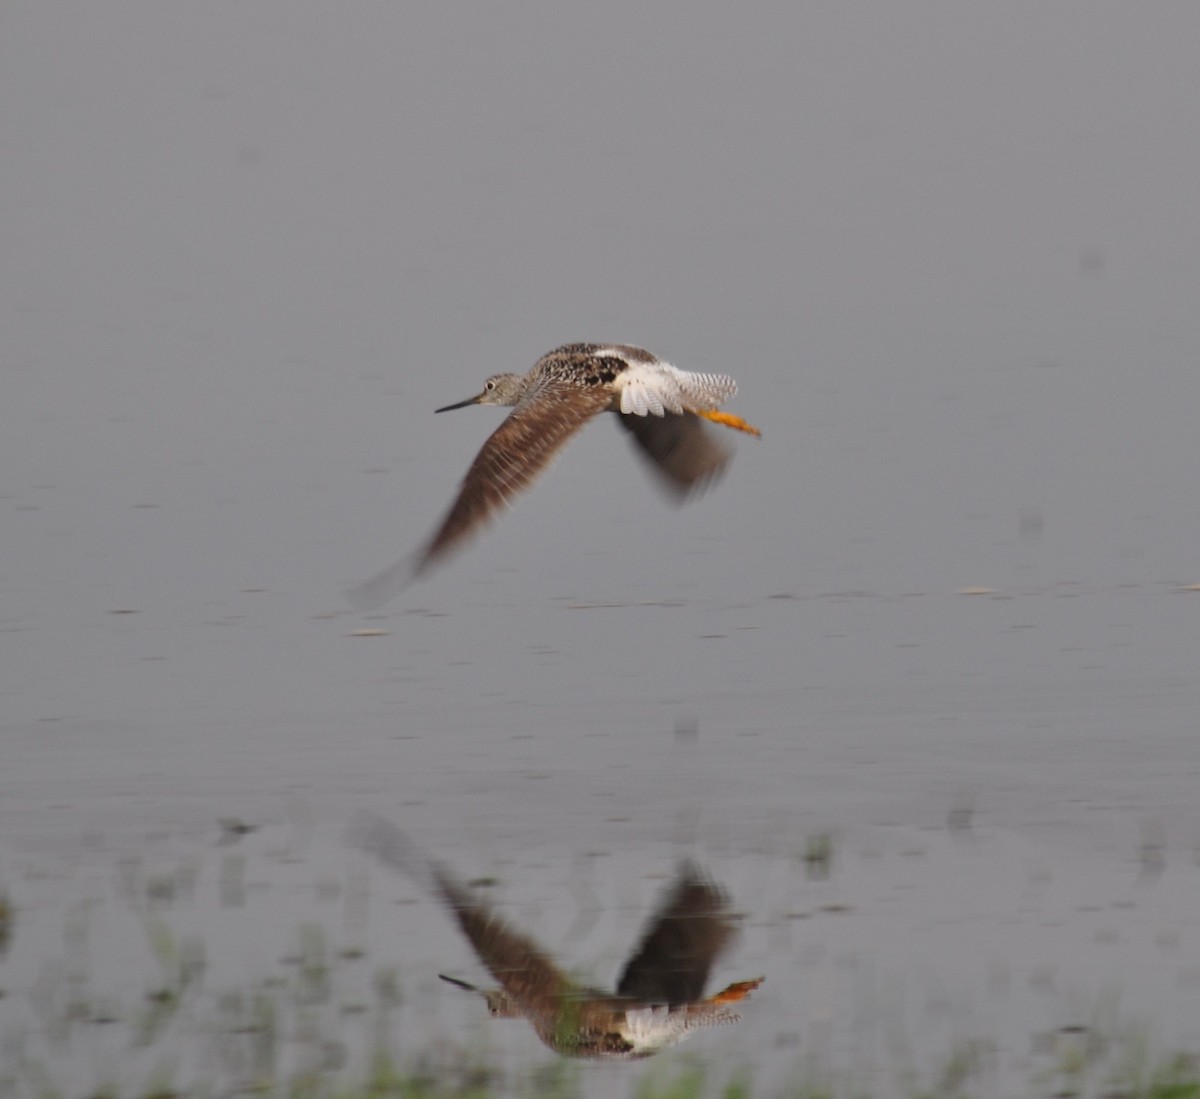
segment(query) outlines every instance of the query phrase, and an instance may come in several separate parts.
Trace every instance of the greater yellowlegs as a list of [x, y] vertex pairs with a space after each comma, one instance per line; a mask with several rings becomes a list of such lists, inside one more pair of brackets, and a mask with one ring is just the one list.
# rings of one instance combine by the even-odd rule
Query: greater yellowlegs
[[492, 1016], [526, 1019], [546, 1046], [565, 1056], [631, 1059], [648, 1057], [689, 1036], [695, 1030], [737, 1021], [741, 1017], [729, 1006], [747, 998], [765, 978], [734, 982], [709, 998], [703, 995], [711, 967], [733, 940], [737, 929], [724, 892], [691, 863], [683, 863], [618, 980], [615, 994], [582, 986], [573, 981], [532, 938], [512, 929], [491, 907], [439, 865], [420, 859], [407, 837], [388, 822], [373, 817], [359, 828], [355, 842], [392, 866], [421, 877], [451, 912], [480, 960], [501, 987], [486, 990], [440, 973], [441, 979], [483, 997]]
[[665, 485], [680, 498], [717, 477], [732, 456], [729, 448], [704, 429], [703, 419], [758, 436], [761, 432], [739, 417], [718, 410], [738, 389], [729, 375], [686, 372], [635, 346], [576, 342], [545, 354], [526, 375], [500, 374], [488, 378], [482, 391], [472, 398], [435, 410], [441, 412], [478, 404], [510, 407], [514, 409], [485, 443], [468, 470], [453, 505], [430, 540], [419, 551], [347, 593], [360, 606], [378, 605], [456, 548], [534, 481], [575, 433], [599, 413], [613, 410]]

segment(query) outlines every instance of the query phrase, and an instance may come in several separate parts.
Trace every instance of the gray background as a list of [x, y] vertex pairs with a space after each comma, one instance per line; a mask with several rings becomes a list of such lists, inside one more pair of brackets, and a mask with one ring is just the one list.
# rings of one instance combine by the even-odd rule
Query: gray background
[[[288, 1], [243, 5], [8, 3], [0, 17], [0, 509], [4, 550], [0, 565], [0, 829], [14, 851], [78, 851], [83, 835], [134, 847], [150, 832], [202, 836], [222, 813], [275, 822], [299, 801], [332, 829], [363, 804], [390, 813], [446, 854], [569, 858], [584, 847], [669, 859], [681, 813], [730, 855], [793, 851], [808, 830], [938, 826], [956, 805], [1018, 843], [1125, 866], [1149, 820], [1183, 859], [1200, 844], [1197, 651], [1200, 634], [1196, 409], [1200, 406], [1200, 155], [1196, 9], [1086, 3], [755, 5], [326, 5]], [[500, 412], [431, 413], [567, 340], [637, 342], [686, 369], [731, 372], [742, 388], [730, 409], [761, 427], [716, 490], [682, 510], [658, 496], [612, 423], [592, 424], [513, 512], [458, 558], [374, 616], [352, 614], [339, 592], [420, 544]]]

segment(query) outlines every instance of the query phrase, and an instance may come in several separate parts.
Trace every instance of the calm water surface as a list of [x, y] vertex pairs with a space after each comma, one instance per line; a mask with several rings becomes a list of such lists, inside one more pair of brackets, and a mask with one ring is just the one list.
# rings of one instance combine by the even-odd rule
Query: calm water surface
[[[1058, 1086], [1067, 1043], [1144, 1028], [1155, 1048], [1200, 1050], [1200, 727], [1200, 538], [1195, 411], [1200, 402], [1194, 50], [1200, 15], [1098, 14], [1087, 4], [980, 11], [876, 4], [682, 17], [680, 10], [390, 9], [351, 17], [317, 5], [80, 11], [67, 23], [40, 4], [16, 4], [5, 21], [0, 205], [4, 220], [0, 611], [0, 886], [16, 913], [0, 976], [0, 1042], [14, 1095], [47, 1078], [72, 1094], [111, 1080], [143, 1089], [167, 1040], [177, 1082], [225, 1071], [232, 1087], [276, 1054], [287, 1071], [355, 1065], [378, 1034], [404, 1058], [462, 1040], [517, 1074], [551, 1057], [520, 1024], [491, 1021], [436, 974], [484, 979], [465, 942], [417, 885], [372, 868], [342, 841], [357, 810], [383, 812], [464, 876], [484, 878], [506, 914], [602, 983], [612, 981], [661, 883], [683, 855], [705, 864], [744, 912], [744, 935], [713, 981], [767, 974], [739, 1024], [690, 1045], [773, 1080], [828, 1069], [849, 1085], [901, 1091], [908, 1067], [928, 1080], [965, 1049], [979, 1094]], [[742, 385], [732, 410], [761, 427], [717, 489], [682, 510], [657, 496], [613, 423], [592, 424], [513, 513], [446, 568], [372, 616], [351, 613], [338, 593], [420, 544], [500, 413], [476, 408], [436, 419], [431, 411], [576, 338], [635, 341], [688, 369], [729, 371]], [[252, 990], [284, 974], [321, 1037], [263, 1053], [211, 1037], [242, 1032]], [[207, 959], [188, 1023], [147, 1012], [145, 992], [181, 979], [201, 941]], [[640, 1070], [601, 1065], [580, 1086], [624, 1094]], [[1116, 1037], [1087, 1063], [1125, 1057]]]

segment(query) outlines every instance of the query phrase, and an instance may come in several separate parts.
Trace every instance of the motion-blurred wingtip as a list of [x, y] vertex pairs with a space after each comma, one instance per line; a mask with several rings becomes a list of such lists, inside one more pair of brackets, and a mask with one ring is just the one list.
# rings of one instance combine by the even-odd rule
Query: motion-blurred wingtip
[[410, 556], [402, 559], [365, 581], [344, 591], [343, 596], [357, 611], [365, 612], [379, 609], [397, 595], [417, 578], [425, 568], [426, 562]]

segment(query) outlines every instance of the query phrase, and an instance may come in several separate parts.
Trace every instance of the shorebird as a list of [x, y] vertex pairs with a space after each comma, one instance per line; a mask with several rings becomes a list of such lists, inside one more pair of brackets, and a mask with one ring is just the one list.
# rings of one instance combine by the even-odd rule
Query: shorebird
[[724, 892], [691, 863], [682, 863], [612, 993], [579, 985], [530, 937], [510, 927], [493, 909], [440, 865], [421, 861], [408, 839], [390, 823], [373, 817], [359, 832], [356, 844], [408, 874], [418, 874], [451, 912], [480, 960], [501, 987], [487, 990], [439, 973], [442, 980], [483, 997], [492, 1016], [527, 1020], [545, 1045], [564, 1056], [599, 1059], [638, 1059], [648, 1057], [691, 1035], [695, 1030], [737, 1021], [741, 1017], [729, 1006], [747, 998], [766, 978], [739, 981], [706, 998], [703, 990], [714, 962], [728, 948], [737, 930]]
[[473, 405], [510, 406], [513, 410], [485, 443], [468, 469], [454, 503], [429, 541], [419, 550], [346, 594], [359, 606], [378, 605], [456, 549], [533, 482], [577, 431], [603, 411], [614, 411], [653, 470], [676, 497], [681, 499], [719, 475], [731, 458], [731, 450], [705, 430], [704, 419], [758, 437], [760, 431], [737, 416], [718, 410], [737, 390], [736, 382], [729, 375], [686, 372], [636, 346], [577, 342], [544, 354], [526, 375], [507, 373], [490, 376], [477, 396], [435, 410], [439, 413]]

